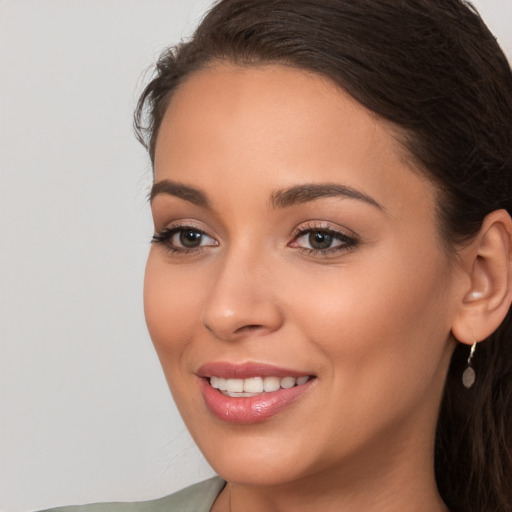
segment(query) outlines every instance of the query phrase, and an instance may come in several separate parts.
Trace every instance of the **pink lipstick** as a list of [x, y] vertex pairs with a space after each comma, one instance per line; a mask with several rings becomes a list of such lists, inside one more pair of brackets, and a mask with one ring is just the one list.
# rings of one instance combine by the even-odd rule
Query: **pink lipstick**
[[315, 376], [306, 372], [286, 369], [270, 365], [255, 363], [235, 364], [223, 362], [205, 364], [197, 373], [200, 378], [200, 387], [207, 407], [216, 417], [224, 421], [232, 423], [247, 424], [261, 422], [275, 415], [299, 399], [307, 393], [316, 380]]

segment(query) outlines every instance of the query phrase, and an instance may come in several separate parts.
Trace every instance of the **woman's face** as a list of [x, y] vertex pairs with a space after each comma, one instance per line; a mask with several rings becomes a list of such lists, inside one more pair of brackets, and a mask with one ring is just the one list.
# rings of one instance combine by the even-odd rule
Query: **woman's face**
[[145, 281], [145, 311], [149, 330], [173, 395], [188, 428], [209, 462], [225, 478], [233, 482], [271, 485], [326, 475], [358, 478], [359, 473], [390, 471], [397, 465], [430, 464], [437, 412], [453, 343], [449, 332], [461, 283], [453, 262], [443, 249], [437, 229], [434, 186], [411, 166], [394, 138], [390, 127], [322, 77], [282, 66], [238, 67], [224, 64], [195, 73], [177, 90], [165, 115], [157, 141], [152, 209], [156, 238], [149, 255]]

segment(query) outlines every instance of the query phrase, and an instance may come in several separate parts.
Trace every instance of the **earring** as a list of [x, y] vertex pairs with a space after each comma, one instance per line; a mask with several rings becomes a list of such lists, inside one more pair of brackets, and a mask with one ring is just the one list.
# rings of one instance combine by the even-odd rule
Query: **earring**
[[471, 348], [467, 362], [467, 367], [462, 376], [462, 382], [464, 386], [468, 389], [472, 387], [475, 381], [475, 376], [476, 378], [475, 372], [471, 365], [472, 358], [473, 358], [477, 343], [476, 338]]

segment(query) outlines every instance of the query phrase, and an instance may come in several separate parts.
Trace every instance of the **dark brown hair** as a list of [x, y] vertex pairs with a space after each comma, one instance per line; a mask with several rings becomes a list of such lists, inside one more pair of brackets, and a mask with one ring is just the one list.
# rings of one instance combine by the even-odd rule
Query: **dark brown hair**
[[[394, 124], [403, 135], [401, 141], [414, 161], [439, 186], [438, 209], [443, 240], [453, 248], [476, 234], [485, 216], [493, 210], [503, 208], [512, 214], [512, 75], [510, 66], [494, 38], [469, 2], [453, 0], [222, 0], [211, 9], [190, 40], [165, 51], [157, 63], [155, 76], [142, 93], [135, 115], [136, 134], [147, 147], [153, 162], [159, 127], [173, 92], [193, 72], [221, 59], [244, 65], [279, 63], [315, 72], [331, 79], [363, 105]], [[471, 391], [460, 384], [469, 347], [459, 344], [453, 355], [438, 423], [436, 442], [436, 477], [442, 497], [453, 512], [512, 512], [512, 321], [510, 312], [497, 331], [478, 347], [474, 365], [478, 378]]]

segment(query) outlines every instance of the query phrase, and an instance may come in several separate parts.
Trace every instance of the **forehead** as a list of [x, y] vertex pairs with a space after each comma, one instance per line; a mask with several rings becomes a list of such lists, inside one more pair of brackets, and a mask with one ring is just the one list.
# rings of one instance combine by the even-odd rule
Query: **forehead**
[[161, 152], [175, 140], [187, 137], [202, 138], [203, 143], [216, 143], [220, 150], [223, 141], [238, 142], [241, 148], [255, 147], [258, 142], [265, 142], [271, 148], [300, 140], [308, 139], [313, 143], [334, 141], [341, 142], [350, 134], [367, 141], [367, 150], [378, 144], [377, 150], [383, 150], [385, 146], [397, 146], [390, 127], [360, 105], [330, 80], [314, 73], [281, 65], [239, 66], [223, 63], [199, 71], [190, 75], [174, 94], [162, 122], [160, 135], [157, 141], [156, 150]]
[[412, 171], [403, 149], [396, 139], [396, 133], [390, 125], [362, 106], [328, 79], [316, 74], [281, 65], [249, 66], [241, 67], [228, 64], [219, 64], [192, 74], [175, 92], [162, 122], [155, 152], [155, 180], [172, 179], [214, 188], [222, 179], [224, 187], [240, 194], [244, 189], [253, 193], [267, 185], [267, 189], [292, 186], [300, 182], [339, 182], [362, 190], [370, 195], [385, 196], [387, 201], [399, 201], [407, 195], [427, 196], [433, 188], [426, 178]]

